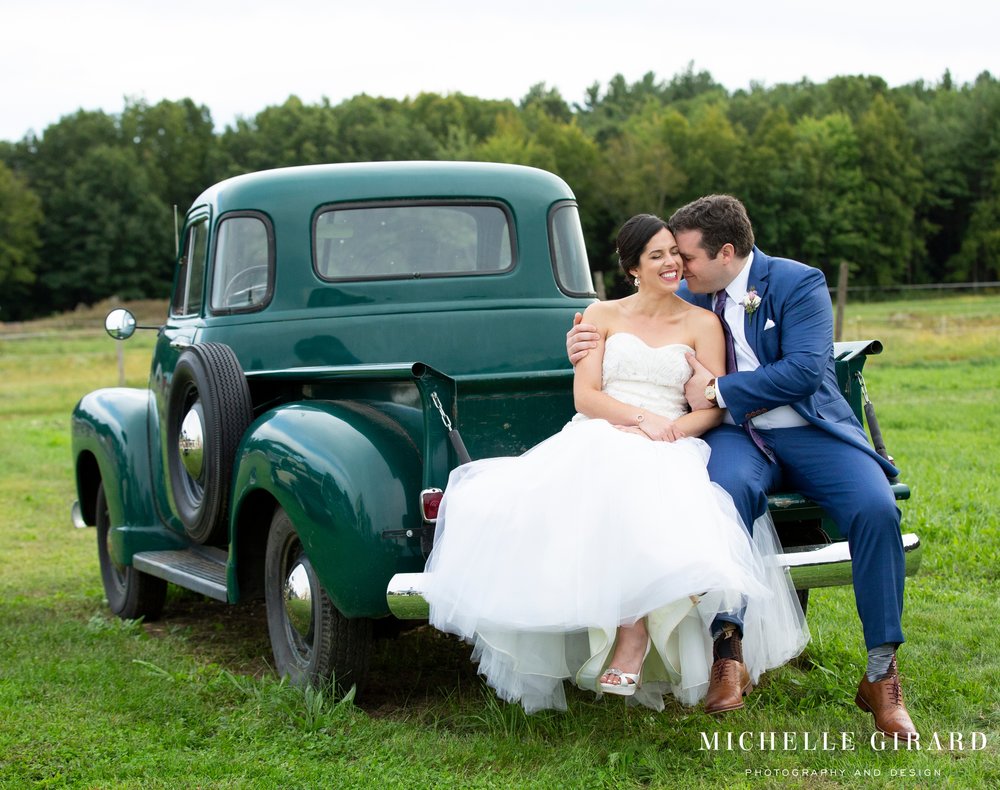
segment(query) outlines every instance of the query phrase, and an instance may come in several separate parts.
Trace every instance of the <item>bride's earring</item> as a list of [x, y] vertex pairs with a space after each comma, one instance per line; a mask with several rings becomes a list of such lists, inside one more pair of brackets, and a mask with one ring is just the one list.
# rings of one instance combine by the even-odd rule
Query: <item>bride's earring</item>
[[634, 284], [637, 289], [640, 285], [640, 280], [638, 276], [636, 276], [634, 280]]

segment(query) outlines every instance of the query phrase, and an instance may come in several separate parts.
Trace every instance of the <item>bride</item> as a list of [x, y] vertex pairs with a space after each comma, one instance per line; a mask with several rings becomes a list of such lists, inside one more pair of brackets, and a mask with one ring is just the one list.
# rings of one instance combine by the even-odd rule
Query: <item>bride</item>
[[744, 608], [743, 656], [752, 681], [800, 652], [809, 636], [787, 572], [773, 561], [778, 545], [768, 516], [756, 522], [751, 539], [727, 494], [707, 478], [709, 448], [699, 437], [722, 421], [721, 409], [690, 411], [682, 391], [691, 371], [684, 354], [690, 351], [715, 374], [724, 372], [725, 339], [717, 316], [676, 296], [684, 270], [674, 238], [661, 218], [640, 214], [625, 222], [616, 239], [621, 267], [637, 292], [621, 300], [593, 303], [583, 319], [597, 326], [602, 340], [576, 367], [573, 393], [578, 413], [564, 429], [519, 457], [484, 459], [454, 469], [440, 509], [434, 546], [426, 566], [431, 625], [472, 642], [479, 671], [502, 699], [520, 702], [529, 713], [544, 708], [565, 709], [564, 678], [594, 692], [633, 696], [640, 703], [661, 711], [666, 692], [691, 706], [706, 694], [713, 657], [709, 627], [717, 614]]

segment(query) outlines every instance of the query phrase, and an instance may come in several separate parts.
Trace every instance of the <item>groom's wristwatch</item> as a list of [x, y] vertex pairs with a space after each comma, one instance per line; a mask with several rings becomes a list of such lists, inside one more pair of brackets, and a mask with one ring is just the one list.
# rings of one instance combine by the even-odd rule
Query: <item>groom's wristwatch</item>
[[705, 389], [704, 396], [712, 405], [717, 406], [718, 404], [717, 399], [716, 378], [712, 378], [708, 383]]

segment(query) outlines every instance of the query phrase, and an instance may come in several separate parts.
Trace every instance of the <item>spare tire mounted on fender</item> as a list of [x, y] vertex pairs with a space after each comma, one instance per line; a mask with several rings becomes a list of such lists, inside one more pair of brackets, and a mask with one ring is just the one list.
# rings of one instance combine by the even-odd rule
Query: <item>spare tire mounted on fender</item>
[[177, 512], [189, 537], [196, 542], [212, 544], [224, 543], [226, 538], [228, 508], [235, 452], [253, 416], [251, 399], [245, 375], [232, 349], [224, 344], [202, 343], [186, 348], [178, 359], [172, 379], [167, 409], [167, 450], [170, 485]]

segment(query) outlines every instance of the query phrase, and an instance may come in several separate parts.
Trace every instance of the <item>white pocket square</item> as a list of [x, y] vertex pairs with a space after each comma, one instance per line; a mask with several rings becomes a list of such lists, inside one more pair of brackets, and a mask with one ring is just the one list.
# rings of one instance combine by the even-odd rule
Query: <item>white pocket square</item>
[[774, 321], [770, 319], [767, 319], [765, 323], [764, 328], [765, 331], [774, 328], [776, 325]]

